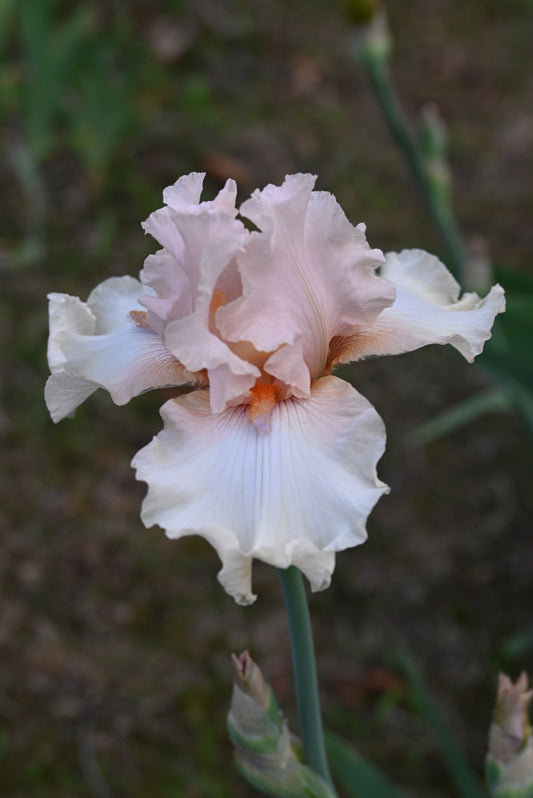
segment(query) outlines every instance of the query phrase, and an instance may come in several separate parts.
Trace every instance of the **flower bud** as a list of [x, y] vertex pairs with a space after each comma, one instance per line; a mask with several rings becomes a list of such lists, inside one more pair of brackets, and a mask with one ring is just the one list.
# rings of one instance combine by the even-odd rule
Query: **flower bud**
[[263, 754], [273, 754], [278, 751], [280, 738], [283, 728], [283, 724], [275, 696], [271, 688], [265, 681], [261, 671], [246, 650], [239, 657], [232, 655], [234, 670], [234, 684], [228, 720], [229, 733], [237, 749], [253, 750]]
[[486, 761], [486, 779], [493, 798], [533, 798], [533, 742], [531, 725], [529, 720], [528, 711], [533, 694], [532, 690], [528, 689], [528, 679], [526, 674], [522, 673], [515, 684], [504, 674], [500, 674], [494, 715], [489, 735], [489, 749]]
[[290, 732], [286, 721], [279, 709], [273, 690], [265, 681], [261, 671], [246, 650], [239, 657], [232, 655], [234, 670], [234, 686], [227, 722], [229, 733], [235, 747], [236, 764], [242, 775], [256, 788], [268, 794], [286, 798], [335, 798], [329, 787], [313, 770], [301, 762], [299, 755], [299, 742]]
[[387, 18], [384, 11], [377, 11], [368, 20], [365, 24], [355, 27], [352, 46], [352, 50], [356, 58], [367, 64], [386, 63], [390, 56], [392, 49], [392, 41]]

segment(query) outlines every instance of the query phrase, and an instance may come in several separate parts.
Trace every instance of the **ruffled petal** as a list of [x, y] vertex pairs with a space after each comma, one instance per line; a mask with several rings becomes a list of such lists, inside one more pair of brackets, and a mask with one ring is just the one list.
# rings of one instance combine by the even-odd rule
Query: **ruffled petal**
[[191, 173], [164, 191], [164, 198], [169, 206], [154, 212], [142, 226], [165, 247], [156, 254], [148, 257], [141, 275], [142, 281], [151, 287], [156, 295], [143, 297], [140, 302], [147, 308], [149, 325], [159, 332], [168, 350], [191, 372], [206, 370], [210, 379], [212, 411], [220, 412], [230, 403], [239, 402], [246, 397], [260, 372], [256, 365], [241, 357], [221, 337], [215, 323], [214, 310], [239, 295], [242, 285], [235, 261], [236, 254], [243, 250], [250, 236], [243, 223], [235, 219], [236, 184], [229, 180], [214, 201], [199, 203], [203, 174]]
[[63, 294], [50, 294], [50, 335], [48, 347], [48, 358], [52, 375], [46, 386], [45, 398], [53, 419], [57, 421], [69, 414], [95, 390], [99, 387], [107, 388], [116, 404], [124, 404], [133, 397], [151, 388], [192, 383], [197, 385], [206, 383], [206, 374], [192, 374], [168, 351], [157, 334], [145, 324], [143, 310], [137, 299], [146, 293], [146, 287], [133, 277], [110, 278], [96, 288], [85, 304], [76, 297]]
[[60, 373], [51, 374], [46, 383], [44, 392], [46, 404], [51, 416], [52, 420], [56, 423], [68, 416], [91, 395], [99, 387], [92, 382], [81, 378], [74, 377], [65, 372]]
[[201, 213], [212, 210], [220, 211], [236, 217], [237, 211], [235, 204], [237, 193], [237, 185], [233, 179], [228, 179], [222, 189], [213, 200], [200, 202], [205, 173], [194, 172], [179, 178], [172, 186], [163, 189], [163, 200], [165, 204], [175, 211], [193, 213]]
[[[394, 288], [388, 281], [376, 276], [375, 269], [384, 262], [381, 251], [370, 249], [365, 239], [364, 226], [352, 227], [332, 194], [312, 191], [316, 178], [311, 175], [298, 174], [287, 177], [281, 187], [269, 185], [262, 191], [257, 191], [241, 206], [240, 213], [255, 223], [262, 232], [253, 234], [244, 254], [237, 257], [243, 284], [243, 297], [219, 309], [216, 318], [222, 336], [231, 341], [248, 340], [259, 350], [269, 352], [277, 350], [275, 359], [265, 364], [265, 371], [292, 386], [295, 395], [304, 396], [309, 393], [311, 381], [323, 373], [330, 339], [336, 335], [349, 335], [361, 327], [372, 324], [378, 314], [394, 300]], [[292, 347], [297, 347], [305, 367], [304, 371], [296, 369]]]
[[315, 591], [329, 585], [335, 552], [361, 543], [366, 539], [366, 518], [386, 487], [376, 476], [376, 465], [384, 450], [385, 428], [374, 408], [348, 384], [331, 376], [314, 382], [310, 397], [304, 400], [291, 399], [275, 404], [270, 419], [270, 433], [261, 435], [251, 423], [245, 406], [233, 407], [218, 415], [211, 412], [208, 391], [199, 391], [166, 403], [161, 410], [165, 428], [132, 460], [139, 479], [149, 484], [141, 515], [146, 526], [158, 523], [172, 539], [198, 533], [215, 547], [223, 565], [219, 578], [227, 591], [241, 604], [253, 602], [250, 580], [253, 557], [284, 569], [294, 563], [308, 576]]
[[329, 365], [354, 361], [370, 355], [392, 355], [414, 350], [429, 344], [452, 344], [470, 363], [482, 351], [484, 344], [491, 336], [491, 329], [496, 315], [505, 309], [504, 290], [498, 285], [494, 286], [486, 297], [481, 298], [475, 293], [466, 293], [459, 298], [460, 286], [448, 270], [436, 257], [421, 250], [414, 249], [386, 255], [386, 262], [380, 273], [396, 285], [397, 297], [393, 305], [382, 312], [373, 325], [346, 339], [340, 337], [332, 342]]
[[[183, 267], [190, 279], [191, 312], [187, 315], [167, 322], [164, 332], [165, 345], [179, 361], [192, 372], [207, 368], [212, 392], [213, 412], [221, 412], [228, 401], [240, 399], [254, 383], [260, 372], [256, 366], [235, 354], [213, 329], [211, 307], [215, 290], [226, 269], [231, 270], [231, 263], [236, 253], [242, 249], [249, 235], [242, 223], [223, 214], [213, 212], [200, 215], [188, 215], [176, 214], [174, 220], [184, 243]], [[223, 385], [216, 384], [222, 378]]]
[[237, 187], [235, 181], [230, 179], [214, 200], [200, 202], [205, 173], [193, 172], [178, 179], [175, 184], [166, 188], [162, 194], [166, 206], [153, 212], [142, 225], [143, 229], [154, 237], [164, 248], [154, 255], [148, 256], [140, 275], [142, 282], [154, 288], [157, 298], [147, 298], [147, 306], [151, 312], [158, 315], [163, 322], [171, 318], [180, 318], [191, 309], [191, 297], [197, 286], [197, 274], [188, 267], [186, 245], [181, 232], [184, 217], [219, 212], [233, 219], [237, 213], [235, 206]]
[[193, 172], [178, 179], [175, 184], [164, 189], [163, 199], [166, 206], [155, 211], [142, 224], [143, 229], [161, 243], [179, 262], [181, 258], [181, 241], [174, 228], [173, 222], [175, 213], [190, 215], [198, 215], [215, 211], [234, 217], [237, 213], [235, 202], [237, 194], [237, 187], [234, 180], [228, 179], [225, 185], [214, 200], [200, 202], [201, 195], [205, 173], [197, 173]]
[[192, 295], [190, 279], [182, 267], [167, 250], [162, 249], [154, 254], [148, 256], [140, 273], [141, 281], [156, 295], [144, 295], [140, 300], [141, 304], [147, 309], [147, 320], [151, 327], [162, 336], [167, 321], [188, 315], [192, 310]]
[[[148, 256], [140, 273], [141, 282], [150, 287], [156, 296], [143, 296], [140, 303], [147, 308], [147, 321], [154, 330], [162, 334], [165, 326], [169, 321], [182, 318], [193, 312], [193, 301], [192, 280], [183, 268], [167, 250], [162, 249], [154, 254]], [[232, 260], [222, 272], [215, 287], [220, 290], [227, 301], [231, 301], [242, 294], [242, 283], [236, 262]]]

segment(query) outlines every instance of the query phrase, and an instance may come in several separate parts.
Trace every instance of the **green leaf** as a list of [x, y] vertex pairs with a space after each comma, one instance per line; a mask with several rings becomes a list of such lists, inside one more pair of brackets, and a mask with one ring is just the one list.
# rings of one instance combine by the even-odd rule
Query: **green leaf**
[[428, 693], [423, 682], [420, 674], [413, 661], [404, 654], [399, 657], [399, 662], [409, 682], [415, 704], [419, 712], [432, 728], [438, 740], [445, 761], [458, 794], [462, 798], [486, 798], [486, 794], [481, 787], [476, 775], [457, 746], [449, 730]]
[[17, 6], [19, 42], [22, 74], [20, 90], [21, 117], [27, 146], [31, 148], [34, 157], [38, 162], [49, 156], [57, 145], [58, 124], [63, 106], [69, 93], [74, 64], [83, 46], [92, 35], [93, 14], [90, 8], [83, 5], [75, 9], [71, 15], [63, 20], [58, 19], [57, 0], [46, 0], [36, 3], [31, 0], [20, 0]]
[[511, 269], [496, 262], [494, 270], [494, 276], [497, 282], [501, 284], [505, 290], [507, 294], [513, 293], [526, 294], [533, 294], [533, 278], [531, 274], [524, 271], [519, 271]]
[[382, 773], [377, 767], [367, 761], [354, 749], [335, 735], [326, 732], [326, 746], [330, 763], [335, 779], [346, 791], [351, 798], [402, 798], [402, 794]]
[[495, 346], [483, 352], [479, 359], [480, 364], [489, 370], [500, 382], [505, 389], [510, 400], [521, 414], [533, 433], [533, 367], [518, 358], [508, 351], [498, 351]]
[[421, 444], [431, 442], [466, 424], [480, 416], [486, 413], [509, 409], [513, 403], [508, 391], [503, 388], [496, 388], [470, 397], [431, 419], [414, 430], [411, 437], [417, 443]]
[[492, 338], [488, 341], [482, 354], [476, 359], [477, 363], [491, 373], [505, 390], [510, 400], [533, 432], [533, 348], [531, 344], [533, 340], [533, 281], [530, 275], [498, 267], [496, 271], [496, 277], [506, 290], [506, 311], [498, 317], [494, 326]]

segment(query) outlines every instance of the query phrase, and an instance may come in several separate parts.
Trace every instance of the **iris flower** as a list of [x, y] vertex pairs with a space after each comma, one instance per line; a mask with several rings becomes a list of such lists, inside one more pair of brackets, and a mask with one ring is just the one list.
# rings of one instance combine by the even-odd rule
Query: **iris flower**
[[371, 356], [404, 353], [431, 343], [450, 343], [470, 362], [482, 350], [496, 315], [504, 309], [503, 289], [496, 285], [483, 300], [472, 292], [459, 297], [459, 286], [440, 260], [418, 249], [386, 254], [367, 245], [364, 225], [352, 226], [332, 194], [314, 190], [315, 176], [304, 174], [289, 175], [281, 186], [269, 185], [240, 205], [240, 216], [254, 223], [252, 232], [237, 218], [235, 182], [230, 179], [213, 201], [200, 202], [204, 175], [192, 172], [164, 191], [164, 207], [152, 213], [143, 226], [163, 247], [147, 258], [139, 277], [113, 277], [95, 288], [85, 303], [67, 294], [50, 294], [49, 380], [44, 394], [54, 422], [68, 415], [100, 386], [120, 405], [148, 389], [189, 385], [195, 390], [167, 401], [161, 410], [165, 428], [133, 458], [138, 478], [149, 484], [141, 515], [147, 527], [158, 523], [172, 539], [194, 534], [204, 536], [216, 550], [223, 565], [218, 580], [240, 604], [252, 603], [251, 568], [254, 557], [283, 569], [295, 564], [308, 578], [314, 591], [329, 586], [336, 552], [361, 543], [366, 539], [366, 518], [387, 487], [377, 476], [376, 467], [385, 447], [385, 426], [373, 406], [348, 383], [332, 375], [335, 366]]

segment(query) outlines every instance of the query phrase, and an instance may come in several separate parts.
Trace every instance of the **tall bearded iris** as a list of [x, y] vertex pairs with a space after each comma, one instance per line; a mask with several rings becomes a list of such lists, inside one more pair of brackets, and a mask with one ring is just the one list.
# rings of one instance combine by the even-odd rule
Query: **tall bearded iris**
[[165, 428], [132, 459], [138, 478], [149, 484], [141, 515], [146, 526], [158, 523], [172, 539], [198, 533], [212, 544], [221, 559], [220, 583], [241, 604], [251, 603], [251, 563], [255, 557], [283, 569], [295, 564], [308, 578], [314, 591], [329, 586], [336, 552], [365, 541], [367, 516], [387, 487], [377, 478], [376, 465], [385, 448], [384, 424], [375, 410], [353, 387], [331, 374], [333, 367], [372, 355], [403, 353], [431, 343], [450, 343], [470, 361], [482, 350], [496, 315], [504, 309], [503, 289], [496, 285], [483, 300], [471, 292], [459, 298], [459, 286], [440, 260], [418, 249], [385, 255], [367, 245], [364, 225], [351, 226], [332, 194], [313, 191], [315, 177], [303, 174], [288, 176], [282, 185], [255, 191], [239, 212], [258, 229], [251, 233], [237, 217], [235, 184], [231, 179], [212, 202], [200, 202], [203, 175], [192, 172], [164, 191], [165, 207], [153, 213], [143, 226], [163, 247], [147, 258], [139, 280], [131, 277], [112, 278], [97, 286], [86, 303], [65, 294], [50, 294], [49, 380], [44, 395], [55, 422], [66, 416], [99, 387], [107, 389], [118, 405], [151, 388], [189, 384], [197, 390], [169, 401], [161, 409]]

